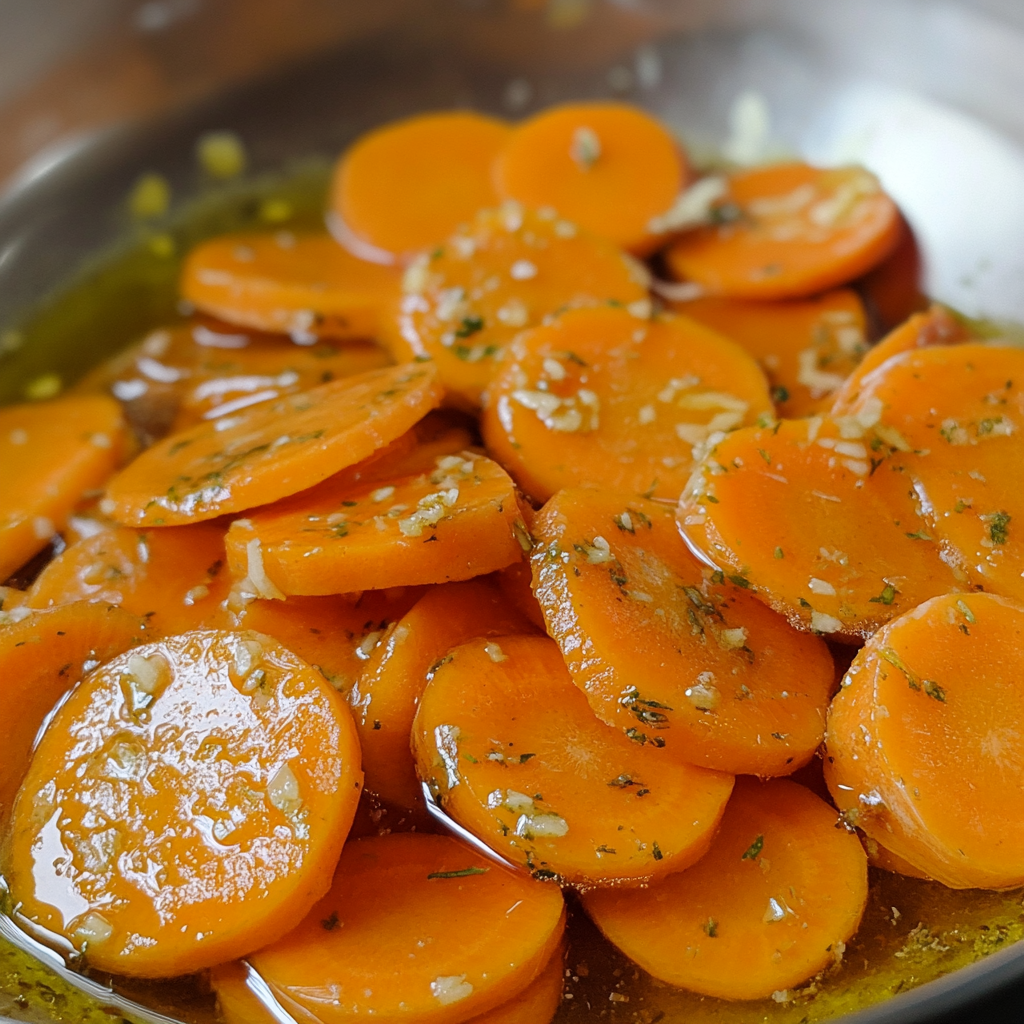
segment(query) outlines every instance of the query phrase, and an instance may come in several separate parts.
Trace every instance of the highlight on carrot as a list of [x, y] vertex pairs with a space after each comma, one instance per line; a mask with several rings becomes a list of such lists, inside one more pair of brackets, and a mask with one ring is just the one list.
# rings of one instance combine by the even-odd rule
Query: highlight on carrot
[[450, 651], [434, 671], [420, 701], [411, 737], [419, 774], [453, 819], [501, 854], [527, 867], [536, 876], [580, 885], [640, 884], [692, 865], [707, 851], [733, 786], [733, 776], [668, 760], [652, 747], [636, 743], [598, 720], [567, 672], [556, 643], [545, 637], [515, 635], [470, 641]]
[[[234, 615], [233, 626], [270, 636], [321, 673], [342, 696], [348, 696], [356, 685], [368, 661], [390, 627], [408, 612], [422, 593], [421, 588], [409, 588], [321, 597], [291, 597], [285, 600], [254, 600], [243, 605]], [[365, 751], [363, 767], [365, 774], [367, 769]]]
[[772, 415], [773, 408], [765, 376], [752, 357], [732, 341], [685, 317], [669, 316], [643, 321], [622, 309], [606, 307], [570, 311], [516, 339], [491, 387], [480, 425], [489, 450], [509, 470], [526, 493], [542, 502], [562, 488], [590, 486], [677, 500], [692, 470], [693, 457], [724, 432]]
[[894, 855], [929, 877], [953, 888], [1009, 889], [1024, 884], [1024, 821], [1018, 799], [1024, 785], [1024, 605], [995, 595], [976, 593], [938, 596], [886, 626], [870, 639], [856, 658], [829, 712], [825, 774], [831, 793], [849, 823], [855, 825]]
[[965, 343], [919, 348], [890, 359], [867, 379], [850, 415], [857, 417], [882, 409], [875, 432], [898, 449], [891, 458], [911, 481], [921, 500], [928, 529], [944, 546], [946, 558], [974, 585], [1024, 602], [1024, 490], [1018, 468], [1024, 464], [1024, 351], [1009, 343]]
[[383, 314], [401, 288], [399, 271], [354, 256], [328, 234], [233, 233], [209, 239], [191, 250], [184, 264], [180, 282], [180, 294], [200, 310], [227, 323], [257, 330], [285, 334], [302, 344], [319, 338], [364, 339], [375, 337]]
[[805, 298], [851, 281], [875, 267], [893, 252], [901, 237], [901, 213], [872, 174], [858, 166], [820, 169], [801, 163], [787, 163], [738, 172], [729, 179], [727, 191], [714, 208], [716, 223], [684, 233], [666, 252], [667, 265], [677, 279], [691, 282], [707, 294], [746, 299]]
[[837, 812], [813, 793], [790, 781], [739, 779], [709, 853], [693, 867], [656, 881], [643, 891], [594, 890], [583, 895], [584, 907], [608, 940], [658, 980], [706, 995], [729, 1000], [765, 999], [801, 984], [841, 958], [844, 945], [858, 927], [868, 896], [867, 860], [858, 839], [837, 825]]
[[331, 188], [330, 208], [337, 221], [336, 231], [355, 254], [382, 262], [397, 262], [446, 237], [474, 216], [479, 209], [496, 205], [498, 198], [492, 182], [492, 165], [511, 130], [504, 121], [467, 111], [423, 114], [387, 124], [361, 136], [339, 159]]
[[650, 311], [646, 269], [606, 240], [588, 235], [549, 210], [533, 211], [511, 202], [496, 210], [481, 211], [471, 223], [416, 259], [407, 270], [395, 316], [380, 337], [398, 360], [433, 359], [450, 401], [473, 411], [480, 406], [481, 396], [501, 362], [506, 347], [519, 332], [564, 309], [616, 302], [645, 315]]
[[[262, 979], [244, 962], [235, 961], [215, 967], [210, 973], [210, 983], [217, 999], [217, 1007], [225, 1024], [279, 1024], [280, 1018], [268, 1007]], [[494, 1009], [471, 1018], [466, 1024], [549, 1024], [561, 1004], [564, 986], [563, 967], [564, 951], [558, 948], [538, 977], [525, 990]]]
[[860, 418], [783, 420], [772, 426], [741, 429], [727, 436], [706, 456], [683, 493], [678, 510], [679, 529], [704, 560], [727, 575], [741, 574], [756, 595], [799, 627], [843, 641], [870, 636], [880, 625], [931, 597], [965, 587], [966, 577], [947, 563], [947, 556], [922, 515], [919, 498], [898, 460], [899, 450], [878, 420], [881, 411], [874, 409]]
[[406, 809], [421, 805], [422, 795], [409, 745], [413, 721], [423, 688], [451, 648], [475, 638], [528, 632], [531, 624], [513, 607], [508, 604], [492, 579], [478, 579], [441, 585], [428, 590], [406, 614], [382, 635], [365, 664], [350, 698], [361, 743], [366, 790], [388, 804]]
[[595, 714], [639, 746], [652, 748], [662, 759], [690, 763], [735, 774], [785, 775], [811, 759], [823, 736], [825, 712], [834, 682], [833, 662], [822, 640], [797, 631], [750, 593], [750, 580], [736, 572], [722, 574], [699, 564], [678, 534], [671, 508], [645, 499], [594, 490], [561, 491], [539, 513], [533, 527], [537, 543], [531, 558], [535, 593], [546, 617], [549, 634], [558, 642], [574, 682], [586, 695]]
[[357, 839], [345, 845], [331, 889], [290, 934], [247, 958], [282, 1006], [303, 1018], [334, 1024], [356, 1017], [424, 1024], [465, 1021], [495, 1009], [525, 991], [540, 976], [559, 949], [566, 915], [560, 890], [504, 868], [449, 836], [409, 833]]
[[80, 602], [45, 611], [28, 612], [20, 601], [10, 602], [5, 598], [3, 608], [7, 617], [0, 629], [0, 703], [7, 711], [0, 718], [0, 823], [0, 827], [6, 826], [17, 793], [28, 766], [35, 739], [45, 719], [62, 698], [89, 671], [142, 641], [146, 632], [143, 622], [117, 607]]
[[890, 359], [903, 353], [926, 347], [952, 345], [975, 340], [964, 323], [943, 306], [935, 304], [925, 311], [914, 314], [866, 352], [859, 365], [832, 397], [832, 414], [836, 416], [848, 415], [858, 401], [870, 375]]
[[226, 543], [229, 565], [234, 576], [251, 580], [265, 597], [280, 594], [315, 595], [445, 582], [470, 578], [502, 568], [522, 558], [526, 537], [512, 481], [498, 463], [469, 450], [412, 465], [406, 473], [353, 486], [343, 474], [310, 491], [232, 522]]
[[747, 301], [719, 298], [701, 298], [691, 301], [674, 303], [673, 308], [736, 342], [755, 358], [768, 378], [777, 416], [796, 419], [829, 408], [831, 398], [857, 366], [867, 349], [867, 320], [863, 304], [856, 292], [850, 289], [840, 289], [810, 299], [781, 301]]
[[602, 236], [639, 255], [646, 255], [655, 248], [662, 236], [650, 223], [669, 209], [685, 185], [689, 173], [685, 153], [663, 124], [642, 110], [624, 103], [598, 102], [576, 103], [552, 107], [524, 121], [512, 131], [497, 157], [494, 168], [496, 186], [502, 198], [514, 200], [533, 208], [551, 208], [595, 235]]
[[192, 629], [228, 626], [222, 605], [232, 585], [225, 567], [224, 526], [204, 523], [161, 530], [136, 530], [116, 525], [70, 545], [46, 566], [30, 589], [28, 605], [38, 609], [82, 600], [117, 605], [146, 623], [148, 629], [159, 635], [171, 635]]
[[182, 525], [266, 504], [313, 486], [332, 475], [367, 458], [407, 431], [441, 400], [432, 366], [408, 365], [373, 371], [323, 385], [211, 422], [204, 423], [172, 435], [145, 451], [110, 482], [107, 492], [112, 517], [128, 526]]
[[104, 396], [78, 396], [43, 402], [0, 408], [0, 463], [3, 467], [4, 484], [0, 494], [0, 582], [5, 579], [42, 549], [64, 528], [66, 521], [85, 492], [103, 485], [118, 465], [125, 444], [123, 419], [117, 403]]
[[[250, 632], [197, 631], [139, 647], [100, 666], [83, 680], [52, 718], [37, 746], [14, 807], [5, 875], [24, 919], [65, 937], [96, 969], [133, 976], [162, 977], [191, 973], [263, 947], [289, 931], [327, 890], [355, 811], [361, 787], [358, 740], [347, 706], [321, 675], [269, 638]], [[56, 843], [61, 855], [39, 861], [37, 849], [42, 842]]]

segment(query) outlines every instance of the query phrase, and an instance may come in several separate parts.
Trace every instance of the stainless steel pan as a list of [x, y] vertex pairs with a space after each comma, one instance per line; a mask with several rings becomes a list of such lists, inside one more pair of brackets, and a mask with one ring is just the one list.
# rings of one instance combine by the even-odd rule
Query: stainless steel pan
[[[330, 159], [361, 130], [383, 120], [421, 109], [468, 105], [514, 116], [568, 97], [618, 96], [646, 105], [668, 119], [699, 156], [729, 147], [741, 157], [797, 152], [824, 163], [858, 159], [875, 169], [905, 210], [922, 243], [929, 293], [975, 316], [1024, 322], [1024, 4], [1015, 0], [371, 0], [0, 0], [0, 244], [0, 333], [124, 232], [123, 197], [141, 171], [157, 170], [168, 178], [178, 198], [200, 189], [193, 156], [194, 139], [205, 130], [227, 128], [242, 136], [256, 175], [312, 155]], [[1002, 988], [1024, 1006], [1024, 942], [960, 971], [849, 1018], [851, 1024], [926, 1021]], [[126, 315], [122, 338], [75, 338], [74, 349], [0, 352], [0, 390], [13, 394], [24, 375], [49, 369], [72, 373], [138, 329]]]

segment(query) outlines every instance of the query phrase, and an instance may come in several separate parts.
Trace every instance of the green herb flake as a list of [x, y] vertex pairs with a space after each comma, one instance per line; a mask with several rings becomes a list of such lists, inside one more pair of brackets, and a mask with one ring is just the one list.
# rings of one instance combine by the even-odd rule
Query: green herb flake
[[713, 917], [709, 917], [706, 923], [702, 925], [702, 929], [709, 938], [717, 938], [718, 934], [718, 923]]
[[657, 842], [656, 841], [652, 843], [652, 852], [653, 858], [657, 861], [661, 861], [664, 856]]
[[869, 599], [870, 603], [878, 603], [886, 605], [892, 605], [898, 590], [890, 584], [886, 584], [881, 593], [877, 596]]
[[906, 532], [905, 535], [908, 539], [924, 541], [931, 541], [933, 538], [926, 533], [922, 528], [914, 532]]
[[458, 870], [434, 872], [428, 874], [426, 879], [431, 880], [447, 879], [467, 877], [486, 873], [491, 869], [472, 866]]
[[484, 326], [484, 322], [483, 318], [475, 314], [471, 314], [462, 318], [461, 322], [454, 332], [456, 337], [462, 339], [469, 337], [483, 330]]
[[779, 546], [774, 549], [774, 558], [780, 560], [784, 558], [784, 553], [783, 549]]
[[741, 856], [741, 860], [746, 861], [755, 861], [762, 851], [764, 844], [764, 838], [763, 834], [758, 834], [748, 848]]
[[321, 920], [321, 924], [324, 929], [328, 931], [332, 931], [340, 924], [337, 912], [332, 912], [329, 917]]
[[734, 585], [743, 589], [752, 589], [750, 581], [743, 576], [738, 574], [732, 574], [725, 577]]
[[1000, 511], [981, 518], [989, 524], [989, 537], [993, 544], [998, 545], [1005, 545], [1008, 540], [1008, 527], [1012, 517], [1004, 511]]
[[922, 685], [923, 690], [926, 695], [942, 703], [946, 703], [946, 697], [944, 689], [937, 683], [931, 680], [923, 680]]
[[957, 602], [957, 607], [969, 624], [976, 624], [976, 617], [968, 605], [960, 598]]
[[785, 386], [779, 385], [772, 389], [771, 394], [772, 400], [777, 404], [783, 403], [789, 400], [790, 396], [789, 390]]
[[763, 449], [759, 447], [757, 450], [759, 454], [769, 466], [771, 463], [771, 458], [770, 454]]

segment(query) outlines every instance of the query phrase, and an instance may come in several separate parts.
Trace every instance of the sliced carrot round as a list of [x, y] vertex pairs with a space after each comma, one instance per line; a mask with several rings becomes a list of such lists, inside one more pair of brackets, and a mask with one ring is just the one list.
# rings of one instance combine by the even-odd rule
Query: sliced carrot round
[[924, 874], [954, 888], [1010, 888], [1024, 884], [1024, 822], [1018, 797], [1024, 787], [1024, 605], [997, 596], [978, 593], [937, 597], [880, 630], [858, 654], [829, 713], [826, 776], [833, 797], [851, 822]]
[[521, 559], [527, 541], [512, 481], [497, 463], [470, 450], [421, 462], [400, 475], [354, 485], [342, 474], [314, 489], [233, 522], [227, 534], [228, 561], [234, 576], [254, 580], [262, 572], [281, 593], [310, 595], [446, 582], [488, 573]]
[[[533, 593], [532, 586], [532, 575], [529, 563], [524, 561], [514, 563], [496, 574], [497, 584], [509, 604], [518, 611], [533, 625], [543, 631], [546, 627], [543, 613]], [[528, 530], [534, 517], [524, 517]]]
[[116, 468], [124, 447], [124, 423], [117, 403], [106, 397], [92, 395], [0, 408], [0, 463], [3, 467], [3, 487], [0, 491], [0, 581], [5, 579], [48, 544], [61, 529], [85, 492], [103, 485]]
[[488, 448], [528, 494], [541, 502], [565, 487], [595, 486], [676, 500], [691, 472], [694, 449], [703, 450], [712, 436], [772, 414], [772, 405], [764, 375], [753, 359], [736, 344], [683, 316], [642, 322], [623, 309], [601, 308], [571, 311], [519, 337], [510, 348], [504, 364], [490, 388], [481, 426]]
[[1024, 488], [1020, 471], [1024, 457], [1024, 350], [1007, 344], [963, 343], [954, 345], [913, 348], [888, 360], [867, 377], [847, 414], [853, 419], [878, 416], [875, 433], [894, 450], [890, 458], [920, 498], [928, 532], [944, 544], [944, 556], [962, 575], [983, 589], [1024, 601]]
[[441, 398], [432, 367], [408, 365], [374, 371], [328, 384], [174, 434], [148, 449], [112, 480], [107, 490], [111, 515], [123, 524], [138, 526], [180, 525], [263, 505], [311, 487], [331, 475], [366, 458], [410, 429]]
[[[257, 973], [245, 963], [236, 961], [215, 967], [210, 973], [210, 983], [216, 995], [218, 1009], [225, 1024], [279, 1024], [280, 1019], [268, 1003], [268, 997], [276, 1002]], [[563, 968], [563, 950], [556, 951], [539, 976], [521, 993], [494, 1009], [474, 1017], [465, 1024], [548, 1024], [561, 1004], [564, 985]]]
[[729, 180], [728, 191], [718, 207], [720, 224], [693, 230], [674, 243], [665, 253], [668, 265], [675, 277], [698, 284], [707, 294], [750, 299], [800, 298], [810, 296], [853, 280], [884, 260], [899, 242], [902, 227], [899, 210], [870, 172], [856, 166], [821, 170], [799, 162], [741, 171]]
[[559, 947], [564, 925], [564, 906], [560, 890], [499, 866], [452, 837], [411, 833], [359, 839], [345, 846], [331, 890], [288, 936], [248, 958], [280, 1004], [301, 1019], [315, 1019], [325, 1024], [370, 1018], [383, 1024], [448, 1024], [467, 1020], [500, 1006], [526, 989], [541, 974]]
[[862, 301], [852, 289], [840, 289], [812, 299], [783, 301], [747, 301], [719, 298], [703, 298], [674, 304], [675, 310], [704, 324], [740, 345], [756, 359], [768, 378], [777, 413], [781, 417], [795, 418], [811, 414], [829, 405], [831, 398], [857, 366], [867, 349], [867, 321]]
[[929, 598], [967, 585], [966, 576], [948, 565], [937, 539], [923, 518], [912, 481], [893, 457], [900, 452], [876, 430], [877, 410], [868, 418], [783, 420], [770, 427], [741, 429], [726, 437], [706, 457], [685, 490], [677, 513], [681, 532], [706, 561], [728, 574], [741, 574], [758, 596], [798, 627], [840, 639], [866, 637], [885, 622]]
[[399, 271], [355, 257], [327, 234], [294, 235], [289, 232], [232, 234], [209, 239], [192, 250], [184, 264], [180, 284], [181, 295], [201, 310], [226, 322], [258, 330], [288, 334], [301, 341], [319, 338], [372, 338], [377, 332], [383, 311], [390, 305], [401, 284]]
[[350, 697], [361, 742], [367, 791], [397, 807], [416, 807], [423, 801], [410, 748], [410, 738], [416, 709], [427, 680], [450, 649], [473, 638], [529, 632], [530, 624], [514, 607], [510, 607], [491, 580], [471, 580], [433, 587], [384, 635], [370, 656]]
[[321, 597], [291, 597], [286, 600], [255, 600], [244, 605], [234, 616], [234, 624], [241, 628], [269, 635], [323, 674], [335, 689], [347, 696], [352, 691], [369, 659], [391, 625], [408, 612], [422, 592], [420, 588], [396, 588], [391, 590]]
[[14, 807], [6, 875], [24, 918], [67, 938], [98, 970], [156, 978], [190, 973], [262, 947], [288, 931], [326, 891], [356, 808], [361, 786], [358, 740], [345, 702], [320, 675], [281, 646], [260, 634], [199, 631], [136, 648], [90, 673], [55, 714], [38, 744]]
[[500, 195], [534, 208], [549, 207], [596, 235], [602, 236], [639, 255], [645, 255], [656, 246], [659, 238], [650, 221], [671, 208], [688, 176], [687, 160], [680, 145], [659, 121], [640, 109], [622, 103], [592, 102], [568, 104], [545, 110], [516, 127], [501, 150], [495, 164], [495, 179]]
[[929, 300], [923, 289], [924, 266], [923, 256], [914, 233], [905, 218], [901, 216], [901, 227], [899, 239], [889, 256], [870, 271], [858, 282], [858, 289], [873, 317], [882, 331], [889, 332], [915, 314], [925, 311], [928, 307]]
[[926, 347], [957, 344], [972, 340], [970, 332], [963, 323], [942, 306], [935, 305], [926, 311], [915, 314], [901, 324], [868, 351], [854, 371], [832, 397], [832, 411], [835, 416], [849, 415], [872, 373], [890, 359], [905, 352]]
[[844, 944], [858, 928], [868, 895], [867, 861], [858, 839], [837, 826], [836, 811], [808, 790], [784, 779], [763, 783], [741, 778], [736, 787], [709, 853], [692, 868], [656, 881], [643, 891], [595, 890], [583, 896], [586, 910], [609, 940], [656, 979], [706, 995], [733, 1000], [763, 999], [802, 983], [841, 957]]
[[397, 314], [381, 336], [398, 360], [431, 357], [452, 400], [474, 410], [501, 361], [506, 346], [523, 329], [541, 324], [547, 317], [566, 308], [603, 304], [610, 301], [632, 306], [644, 314], [650, 309], [645, 270], [611, 243], [586, 234], [549, 211], [533, 212], [513, 203], [496, 210], [481, 211], [471, 224], [416, 260], [406, 273]]
[[583, 690], [599, 719], [622, 730], [638, 745], [664, 749], [664, 757], [737, 774], [777, 775], [790, 773], [809, 760], [822, 739], [827, 704], [834, 679], [832, 659], [824, 642], [796, 631], [748, 592], [749, 582], [734, 572], [726, 577], [698, 564], [679, 537], [670, 508], [642, 499], [581, 489], [559, 493], [538, 515], [533, 529], [538, 542], [532, 557], [535, 593], [547, 620], [548, 631], [559, 644], [575, 684]]
[[643, 883], [693, 864], [707, 851], [734, 783], [732, 776], [666, 760], [656, 749], [635, 743], [598, 720], [570, 678], [556, 644], [547, 638], [522, 635], [473, 640], [451, 651], [434, 673], [421, 698], [411, 738], [419, 772], [451, 817], [497, 851], [531, 869], [538, 878], [554, 876], [576, 885]]
[[37, 611], [26, 615], [21, 604], [17, 604], [18, 616], [10, 616], [10, 603], [5, 599], [3, 607], [9, 618], [0, 628], [0, 705], [7, 710], [0, 718], [0, 822], [0, 830], [9, 818], [15, 797], [28, 766], [35, 739], [46, 717], [72, 687], [93, 668], [141, 642], [146, 636], [146, 627], [139, 619], [116, 607], [81, 602], [46, 611]]
[[426, 114], [387, 124], [360, 137], [340, 158], [332, 186], [330, 204], [354, 250], [384, 260], [401, 258], [442, 240], [482, 208], [495, 205], [498, 198], [492, 183], [492, 163], [511, 132], [507, 124], [497, 119], [467, 111]]
[[83, 600], [118, 605], [146, 623], [148, 628], [158, 635], [170, 635], [198, 628], [214, 628], [228, 625], [222, 605], [232, 585], [225, 567], [224, 527], [205, 523], [190, 526], [147, 531], [114, 526], [71, 545], [45, 567], [30, 590], [29, 607], [42, 608]]

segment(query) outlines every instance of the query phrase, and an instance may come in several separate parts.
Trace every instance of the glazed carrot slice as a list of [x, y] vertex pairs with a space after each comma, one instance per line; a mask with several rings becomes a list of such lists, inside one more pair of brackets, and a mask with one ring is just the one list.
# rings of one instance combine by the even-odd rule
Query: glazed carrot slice
[[232, 585], [225, 567], [224, 527], [207, 523], [161, 530], [139, 530], [115, 526], [73, 544], [48, 564], [30, 589], [29, 607], [42, 608], [83, 600], [121, 606], [159, 635], [171, 635], [191, 629], [228, 626], [222, 605]]
[[60, 530], [85, 492], [103, 485], [118, 464], [124, 445], [124, 425], [119, 408], [113, 400], [99, 396], [82, 396], [0, 409], [0, 463], [3, 467], [4, 484], [0, 496], [0, 582], [9, 576], [34, 555], [43, 549]]
[[773, 427], [741, 429], [726, 437], [707, 456], [685, 490], [677, 513], [680, 530], [703, 559], [727, 574], [740, 574], [756, 595], [799, 627], [840, 639], [867, 637], [885, 622], [933, 596], [965, 587], [967, 578], [945, 562], [942, 549], [926, 523], [911, 480], [893, 459], [900, 452], [875, 429], [878, 411], [862, 421], [850, 416], [841, 424], [821, 418], [777, 422]]
[[869, 865], [888, 872], [926, 880], [931, 880], [926, 874], [886, 848], [870, 837], [865, 835], [863, 839], [868, 858]]
[[468, 450], [457, 454], [440, 456], [389, 477], [353, 485], [343, 474], [311, 491], [234, 521], [227, 534], [228, 563], [237, 579], [262, 572], [281, 593], [311, 595], [447, 582], [491, 572], [521, 559], [527, 541], [512, 481], [496, 462]]
[[372, 338], [377, 332], [382, 314], [400, 288], [399, 271], [355, 257], [327, 234], [295, 235], [281, 231], [275, 234], [232, 234], [210, 239], [192, 250], [184, 263], [180, 283], [181, 296], [201, 310], [226, 322], [248, 328], [291, 335], [296, 340]]
[[[264, 946], [292, 928], [327, 890], [358, 801], [361, 785], [358, 740], [345, 702], [320, 674], [271, 639], [250, 632], [197, 631], [136, 648], [91, 672], [60, 708], [39, 741], [13, 811], [7, 877], [25, 918], [66, 937], [97, 969], [144, 978], [188, 974]], [[38, 861], [39, 844], [51, 844], [57, 854]]]
[[757, 360], [768, 378], [777, 413], [781, 417], [798, 418], [829, 407], [832, 396], [856, 367], [867, 350], [867, 322], [863, 304], [854, 290], [840, 289], [812, 299], [781, 301], [744, 301], [720, 298], [704, 298], [673, 304], [675, 309], [738, 343]]
[[836, 416], [848, 415], [858, 399], [870, 375], [891, 358], [906, 352], [925, 347], [951, 345], [973, 340], [969, 329], [958, 319], [942, 306], [934, 305], [926, 311], [915, 314], [891, 332], [865, 354], [859, 365], [832, 397], [832, 413]]
[[489, 846], [543, 878], [554, 876], [577, 885], [644, 883], [695, 863], [708, 849], [733, 785], [733, 776], [667, 760], [656, 748], [636, 743], [596, 719], [583, 693], [572, 683], [556, 644], [548, 638], [523, 635], [474, 640], [453, 649], [436, 669], [421, 698], [411, 737], [418, 771], [448, 814]]
[[923, 288], [924, 267], [922, 255], [913, 231], [902, 215], [900, 237], [890, 255], [861, 279], [858, 288], [872, 316], [883, 331], [890, 332], [915, 314], [926, 310], [929, 303]]
[[[210, 972], [210, 981], [217, 998], [218, 1009], [225, 1024], [279, 1024], [280, 1018], [267, 1006], [267, 998], [274, 999], [257, 973], [245, 963], [238, 961], [216, 967]], [[548, 1024], [561, 1004], [564, 984], [563, 973], [563, 950], [557, 950], [541, 973], [523, 992], [497, 1007], [471, 1019], [465, 1024]]]
[[649, 226], [652, 219], [668, 211], [684, 186], [689, 173], [683, 148], [659, 121], [637, 108], [622, 103], [592, 102], [567, 104], [546, 110], [516, 126], [498, 156], [493, 171], [500, 196], [534, 208], [549, 207], [593, 234], [602, 236], [639, 255], [646, 255], [656, 246], [660, 236]]
[[235, 624], [242, 628], [271, 636], [324, 675], [332, 685], [344, 695], [349, 695], [388, 628], [408, 612], [422, 592], [419, 588], [398, 588], [390, 591], [370, 591], [363, 594], [321, 597], [292, 597], [285, 600], [254, 600], [237, 613]]
[[333, 180], [330, 203], [346, 241], [355, 252], [382, 261], [399, 259], [445, 238], [482, 208], [495, 205], [498, 198], [492, 183], [492, 163], [511, 132], [509, 126], [501, 120], [465, 111], [421, 115], [388, 124], [362, 136], [342, 155]]
[[281, 1005], [300, 1018], [330, 1024], [372, 1017], [383, 1024], [443, 1024], [471, 1019], [511, 1000], [536, 980], [558, 950], [564, 925], [564, 906], [560, 890], [499, 866], [452, 837], [410, 833], [358, 839], [345, 846], [331, 890], [292, 933], [248, 959]]
[[20, 603], [14, 605], [18, 613], [12, 616], [6, 598], [3, 607], [9, 618], [0, 627], [0, 703], [7, 710], [0, 718], [0, 748], [4, 752], [0, 762], [0, 829], [7, 823], [17, 792], [28, 766], [34, 741], [46, 717], [74, 684], [93, 668], [140, 642], [147, 631], [139, 619], [117, 608], [98, 604], [78, 603], [47, 611], [28, 612]]
[[388, 804], [408, 808], [420, 806], [423, 798], [410, 749], [410, 737], [416, 709], [427, 680], [451, 648], [475, 638], [529, 632], [530, 624], [514, 607], [510, 607], [491, 580], [470, 580], [433, 587], [383, 636], [367, 662], [350, 697], [361, 742], [367, 790]]
[[912, 349], [885, 362], [866, 379], [848, 414], [853, 418], [880, 417], [873, 431], [894, 450], [888, 460], [911, 484], [921, 500], [928, 532], [944, 545], [946, 559], [977, 587], [1024, 601], [1024, 493], [1020, 472], [1024, 457], [1024, 351], [1011, 345], [963, 343]]
[[658, 980], [718, 998], [737, 1000], [761, 999], [797, 986], [840, 958], [843, 945], [857, 930], [868, 896], [867, 860], [857, 838], [837, 826], [836, 811], [811, 792], [787, 780], [759, 781], [740, 779], [709, 853], [694, 867], [657, 881], [643, 891], [595, 890], [583, 896], [586, 909], [608, 939]]
[[858, 166], [821, 170], [799, 162], [741, 171], [729, 180], [729, 188], [718, 207], [720, 223], [686, 233], [667, 250], [666, 261], [676, 278], [698, 284], [707, 294], [750, 299], [775, 299], [807, 297], [848, 282], [870, 270], [891, 254], [901, 236], [900, 212], [873, 175]]
[[752, 357], [731, 341], [686, 317], [667, 317], [642, 322], [623, 309], [603, 308], [571, 311], [517, 338], [491, 387], [481, 423], [488, 449], [513, 475], [529, 496], [542, 501], [564, 487], [592, 486], [677, 500], [692, 470], [693, 453], [706, 449], [709, 439], [773, 413], [766, 378]]
[[[543, 613], [533, 593], [532, 586], [532, 575], [529, 563], [525, 561], [515, 563], [497, 572], [496, 579], [499, 587], [507, 602], [521, 614], [529, 622], [543, 631], [546, 627]], [[533, 517], [531, 516], [524, 519], [529, 530]]]
[[646, 315], [650, 308], [644, 268], [607, 241], [587, 235], [549, 211], [533, 212], [513, 203], [496, 210], [482, 211], [469, 226], [452, 235], [445, 243], [418, 258], [406, 272], [396, 316], [385, 327], [381, 338], [398, 360], [432, 358], [451, 401], [474, 410], [501, 361], [506, 346], [523, 329], [541, 324], [547, 317], [568, 307], [600, 305], [613, 300]]
[[440, 394], [432, 367], [410, 365], [378, 370], [327, 384], [174, 434], [148, 449], [109, 483], [110, 515], [127, 526], [181, 525], [265, 504], [306, 489], [349, 466], [358, 463], [403, 434], [439, 402]]
[[1018, 798], [1024, 784], [1024, 605], [989, 594], [939, 596], [878, 631], [858, 654], [829, 713], [826, 776], [832, 795], [849, 820], [919, 871], [953, 888], [1010, 888], [1024, 884], [1024, 823]]
[[834, 680], [832, 659], [824, 642], [796, 631], [749, 593], [747, 579], [734, 572], [725, 577], [699, 564], [679, 537], [670, 507], [642, 499], [582, 489], [561, 492], [539, 513], [534, 528], [537, 545], [532, 556], [535, 593], [576, 685], [583, 690], [600, 720], [621, 730], [638, 745], [664, 749], [664, 758], [738, 774], [778, 775], [790, 773], [809, 760], [822, 739], [827, 704]]

